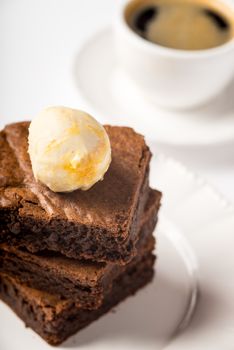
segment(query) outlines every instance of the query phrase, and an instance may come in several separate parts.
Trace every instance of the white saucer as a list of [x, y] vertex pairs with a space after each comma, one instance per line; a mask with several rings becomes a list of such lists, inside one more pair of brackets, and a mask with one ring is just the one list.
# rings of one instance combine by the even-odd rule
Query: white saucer
[[[189, 172], [180, 164], [162, 156], [152, 158], [151, 179], [152, 186], [158, 188], [163, 191], [164, 195], [159, 225], [157, 229], [157, 253], [156, 276], [151, 284], [119, 305], [114, 313], [110, 312], [76, 335], [71, 338], [60, 347], [61, 350], [69, 348], [89, 350], [107, 350], [111, 349], [136, 350], [229, 350], [233, 349], [234, 339], [234, 276], [234, 256], [233, 252], [234, 242], [233, 230], [234, 226], [234, 208], [226, 203], [212, 188]], [[6, 305], [0, 302], [0, 349], [9, 350], [22, 349], [45, 350], [52, 349], [42, 339], [29, 329], [25, 329], [23, 324]]]
[[111, 28], [107, 28], [96, 35], [87, 42], [76, 58], [73, 72], [75, 81], [79, 88], [79, 92], [83, 97], [91, 112], [105, 122], [113, 124], [129, 125], [145, 135], [151, 140], [166, 144], [187, 145], [202, 145], [222, 143], [234, 140], [234, 82], [219, 96], [208, 104], [195, 110], [185, 111], [175, 111], [162, 109], [150, 103], [143, 95], [137, 86], [134, 85], [123, 73], [119, 71], [115, 56], [113, 32]]

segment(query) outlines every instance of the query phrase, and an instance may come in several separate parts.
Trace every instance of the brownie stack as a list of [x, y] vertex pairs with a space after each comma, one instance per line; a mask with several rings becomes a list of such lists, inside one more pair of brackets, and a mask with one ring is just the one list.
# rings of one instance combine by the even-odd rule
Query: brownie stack
[[149, 187], [149, 165], [151, 154], [142, 136], [137, 134], [131, 128], [105, 126], [111, 142], [112, 152], [112, 161], [110, 167], [103, 180], [87, 191], [77, 191], [67, 194], [54, 193], [34, 179], [27, 150], [28, 122], [8, 125], [0, 134], [0, 296], [25, 322], [50, 344], [56, 345], [103, 314], [126, 297], [134, 293], [152, 279], [155, 258], [153, 254], [155, 242], [152, 234], [154, 230], [160, 204], [161, 194]]

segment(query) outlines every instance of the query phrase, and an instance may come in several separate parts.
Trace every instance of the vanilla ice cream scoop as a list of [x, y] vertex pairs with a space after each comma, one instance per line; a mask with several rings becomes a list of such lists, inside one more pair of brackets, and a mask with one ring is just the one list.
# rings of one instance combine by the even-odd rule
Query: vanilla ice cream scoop
[[34, 118], [29, 127], [29, 153], [31, 160], [34, 177], [55, 192], [70, 192], [78, 189], [87, 190], [91, 188], [95, 183], [102, 179], [109, 167], [111, 160], [111, 150], [109, 138], [103, 126], [92, 117], [85, 112], [64, 107], [51, 107], [44, 110]]

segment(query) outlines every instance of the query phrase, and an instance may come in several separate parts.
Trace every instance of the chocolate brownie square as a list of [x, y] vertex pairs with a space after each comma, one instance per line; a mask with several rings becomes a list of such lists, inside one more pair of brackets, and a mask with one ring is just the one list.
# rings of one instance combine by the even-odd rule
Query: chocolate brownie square
[[149, 165], [151, 154], [143, 137], [129, 128], [123, 127], [105, 126], [110, 139], [112, 150], [112, 163], [103, 180], [87, 191], [76, 191], [64, 194], [52, 192], [45, 186], [35, 180], [32, 173], [31, 165], [27, 150], [28, 146], [27, 142], [29, 122], [7, 125], [0, 135], [0, 242], [5, 242], [11, 245], [21, 246], [34, 253], [46, 250], [55, 251], [74, 259], [90, 259], [102, 262], [112, 262], [124, 264], [131, 260], [136, 252], [135, 245], [138, 238], [138, 220], [142, 215], [148, 195], [148, 181]]
[[98, 309], [92, 310], [86, 310], [78, 307], [72, 299], [65, 300], [61, 300], [59, 296], [55, 294], [51, 294], [27, 287], [17, 281], [13, 278], [0, 273], [0, 298], [11, 307], [14, 312], [25, 322], [26, 326], [30, 327], [49, 343], [52, 345], [57, 345], [61, 343], [79, 330], [87, 326], [92, 322], [110, 310], [114, 306], [127, 297], [135, 293], [140, 288], [152, 280], [153, 274], [154, 255], [149, 252], [142, 256], [138, 263], [131, 263], [125, 266], [124, 272], [113, 282], [113, 286], [110, 292], [106, 295], [103, 303]]

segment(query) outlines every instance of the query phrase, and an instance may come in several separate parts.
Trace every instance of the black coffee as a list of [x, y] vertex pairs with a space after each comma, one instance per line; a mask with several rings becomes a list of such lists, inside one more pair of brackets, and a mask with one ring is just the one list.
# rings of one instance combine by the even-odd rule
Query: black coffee
[[234, 34], [234, 15], [229, 13], [223, 4], [223, 12], [215, 6], [216, 0], [166, 0], [138, 1], [132, 2], [126, 13], [126, 19], [131, 28], [142, 37], [154, 43], [167, 47], [185, 50], [199, 50], [211, 48], [219, 46], [227, 42], [233, 38]]

